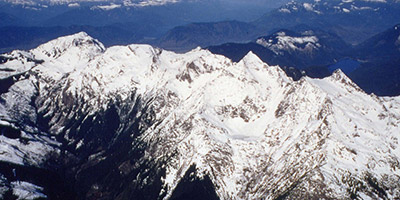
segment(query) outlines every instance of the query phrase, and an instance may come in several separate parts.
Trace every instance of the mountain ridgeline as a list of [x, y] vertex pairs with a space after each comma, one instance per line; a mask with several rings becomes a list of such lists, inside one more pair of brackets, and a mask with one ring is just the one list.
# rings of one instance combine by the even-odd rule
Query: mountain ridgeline
[[40, 199], [189, 199], [357, 199], [396, 199], [400, 197], [399, 139], [400, 109], [400, 97], [379, 97], [367, 94], [339, 70], [323, 80], [306, 77], [294, 82], [280, 67], [266, 64], [253, 53], [248, 53], [238, 62], [199, 48], [180, 54], [145, 45], [116, 46], [107, 48], [99, 41], [82, 32], [53, 40], [29, 51], [15, 51], [1, 55], [0, 74], [1, 80], [12, 80], [0, 93], [0, 198]]
[[[0, 52], [9, 52], [15, 49], [30, 49], [51, 39], [84, 31], [103, 42], [106, 47], [117, 45], [127, 45], [133, 43], [144, 43], [177, 52], [186, 52], [199, 46], [215, 53], [224, 55], [237, 62], [251, 51], [269, 65], [279, 65], [293, 80], [298, 80], [305, 75], [316, 78], [322, 78], [331, 75], [335, 70], [340, 69], [365, 91], [381, 96], [395, 96], [400, 94], [398, 34], [395, 24], [399, 23], [400, 3], [394, 0], [382, 1], [368, 1], [364, 0], [352, 1], [337, 0], [307, 1], [292, 1], [272, 10], [266, 5], [258, 3], [227, 3], [223, 1], [207, 1], [177, 1], [173, 3], [166, 1], [155, 3], [159, 6], [140, 5], [124, 2], [88, 2], [84, 1], [55, 4], [37, 4], [33, 5], [0, 3], [0, 45]], [[243, 10], [243, 17], [236, 16], [237, 10]]]
[[372, 37], [359, 45], [351, 46], [345, 42], [337, 35], [302, 25], [292, 28], [297, 31], [285, 30], [279, 30], [270, 35], [261, 37], [249, 43], [229, 43], [207, 47], [207, 49], [214, 53], [223, 55], [235, 61], [240, 61], [250, 50], [267, 63], [281, 66], [289, 76], [296, 80], [300, 79], [304, 75], [316, 78], [323, 78], [331, 75], [335, 70], [340, 69], [344, 72], [357, 84], [368, 93], [372, 93], [383, 96], [393, 96], [400, 95], [400, 79], [399, 73], [400, 67], [399, 63], [400, 57], [400, 27], [397, 25], [387, 30]]
[[[297, 32], [288, 30], [280, 30], [268, 36], [260, 37], [254, 41], [249, 43], [236, 44], [230, 43], [217, 46], [211, 46], [207, 48], [214, 53], [221, 54], [230, 58], [234, 61], [239, 61], [250, 51], [251, 51], [261, 58], [263, 61], [272, 65], [279, 65], [298, 70], [304, 70], [308, 76], [321, 78], [327, 76], [331, 73], [326, 69], [323, 66], [334, 63], [341, 58], [345, 56], [348, 51], [352, 48], [337, 36], [319, 30], [307, 29], [306, 26], [299, 26], [299, 30]], [[292, 76], [289, 72], [288, 75], [297, 80], [301, 77], [301, 72], [296, 72]], [[320, 66], [320, 72], [314, 74], [311, 68], [315, 66]]]
[[[377, 1], [359, 0], [355, 1], [341, 0], [322, 0], [320, 1], [292, 1], [278, 8], [268, 12], [254, 21], [248, 22], [248, 24], [254, 27], [248, 35], [247, 41], [251, 41], [258, 37], [269, 35], [281, 29], [292, 29], [300, 25], [305, 25], [315, 30], [321, 30], [338, 36], [347, 43], [352, 45], [356, 45], [398, 23], [400, 18], [400, 4], [397, 0]], [[167, 32], [165, 36], [157, 44], [163, 48], [171, 48], [168, 46], [163, 46], [164, 43], [168, 43], [168, 38], [175, 38], [174, 35], [184, 34], [189, 27], [198, 26], [196, 29], [205, 25], [193, 24], [189, 24], [184, 28], [180, 28], [181, 31], [177, 31]], [[208, 34], [209, 40], [202, 39], [197, 41], [198, 42], [187, 47], [187, 51], [195, 45], [203, 47], [214, 45], [209, 43], [214, 39], [213, 34]], [[240, 41], [232, 37], [227, 34], [223, 40], [230, 42], [241, 42], [246, 38], [240, 38]], [[191, 37], [194, 41], [198, 36], [195, 32]], [[216, 26], [219, 23], [209, 23], [208, 27]], [[244, 27], [241, 32], [248, 31]], [[183, 45], [180, 48], [186, 47]]]
[[[127, 1], [63, 1], [56, 3], [49, 1], [4, 1], [0, 0], [0, 34], [5, 37], [0, 37], [0, 53], [8, 52], [17, 49], [31, 49], [43, 43], [61, 36], [69, 35], [81, 31], [85, 31], [102, 40], [106, 46], [131, 44], [136, 43], [154, 43], [160, 38], [169, 38], [164, 35], [175, 27], [197, 22], [232, 21], [240, 21], [248, 27], [247, 21], [252, 21], [271, 9], [270, 4], [266, 4], [219, 0], [181, 1], [139, 1], [143, 3], [139, 5], [137, 0]], [[183, 43], [178, 42], [174, 47], [181, 49]], [[229, 36], [238, 41], [239, 38], [232, 34]], [[242, 15], [237, 15], [238, 11]]]
[[[276, 4], [246, 3], [236, 3], [239, 1], [219, 1], [202, 0], [198, 1], [167, 1], [161, 6], [139, 6], [128, 1], [121, 2], [117, 1], [112, 2], [68, 1], [64, 4], [48, 4], [44, 1], [36, 5], [22, 4], [9, 4], [5, 2], [0, 2], [0, 17], [1, 33], [20, 35], [18, 31], [23, 27], [29, 29], [25, 33], [28, 38], [32, 38], [36, 40], [29, 40], [22, 37], [15, 37], [0, 38], [0, 52], [7, 52], [13, 49], [29, 49], [51, 39], [73, 33], [64, 31], [70, 29], [88, 32], [102, 40], [108, 47], [116, 44], [147, 43], [166, 49], [184, 52], [188, 51], [198, 46], [204, 47], [232, 42], [248, 42], [260, 37], [269, 35], [281, 29], [291, 29], [301, 24], [306, 25], [315, 30], [320, 30], [337, 35], [347, 43], [353, 45], [358, 44], [378, 33], [398, 23], [400, 18], [400, 4], [397, 0], [378, 1], [356, 0], [358, 1], [338, 0], [306, 1], [292, 1], [276, 8]], [[110, 27], [115, 28], [114, 33], [110, 32]], [[44, 32], [51, 32], [54, 34], [41, 34]], [[241, 15], [237, 15], [240, 11]]]

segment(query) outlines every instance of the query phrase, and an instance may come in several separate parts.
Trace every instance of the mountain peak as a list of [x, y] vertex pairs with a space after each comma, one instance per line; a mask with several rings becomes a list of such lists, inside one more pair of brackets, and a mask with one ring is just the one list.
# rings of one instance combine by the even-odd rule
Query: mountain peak
[[309, 31], [305, 31], [302, 33], [296, 33], [292, 31], [280, 30], [271, 35], [262, 37], [256, 40], [256, 43], [267, 48], [271, 50], [278, 55], [283, 55], [286, 50], [290, 52], [294, 51], [305, 52], [311, 52], [315, 50], [320, 48], [321, 46], [319, 39], [316, 35], [314, 35]]
[[365, 93], [364, 92], [364, 91], [348, 77], [341, 69], [336, 69], [331, 76], [327, 78], [329, 79], [338, 84], [338, 85], [342, 85], [348, 89], [352, 88], [353, 89], [357, 91]]
[[[50, 41], [37, 47], [36, 49], [32, 50], [37, 57], [38, 55], [40, 59], [57, 58], [63, 55], [66, 51], [77, 48], [82, 52], [75, 52], [78, 53], [87, 52], [91, 52], [95, 53], [104, 52], [105, 48], [103, 44], [96, 39], [93, 38], [84, 32], [80, 32], [75, 34], [67, 36], [60, 37], [56, 39]], [[87, 49], [86, 51], [83, 49]]]
[[82, 31], [71, 35], [70, 36], [78, 38], [83, 38], [90, 37], [86, 32]]
[[258, 56], [251, 51], [249, 51], [242, 59], [241, 61], [247, 64], [250, 64], [255, 65], [262, 64], [263, 62]]
[[97, 56], [104, 53], [105, 49], [104, 45], [96, 39], [93, 38], [84, 32], [80, 32], [75, 34], [67, 36], [60, 37], [41, 45], [34, 49], [29, 51], [34, 55], [36, 60], [43, 60], [45, 63], [34, 68], [42, 73], [40, 74], [44, 75], [45, 74], [53, 79], [57, 80], [61, 79], [64, 75], [80, 68], [87, 66], [85, 64]]
[[332, 74], [331, 77], [336, 80], [340, 80], [344, 78], [348, 78], [343, 72], [341, 69], [339, 69], [335, 70]]

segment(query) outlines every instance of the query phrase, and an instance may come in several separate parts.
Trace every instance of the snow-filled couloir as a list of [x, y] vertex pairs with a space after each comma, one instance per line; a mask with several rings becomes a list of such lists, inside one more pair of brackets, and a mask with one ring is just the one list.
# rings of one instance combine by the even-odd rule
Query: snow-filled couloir
[[[0, 97], [0, 124], [17, 128], [30, 137], [37, 137], [34, 141], [44, 146], [39, 153], [44, 159], [32, 159], [37, 167], [51, 158], [48, 154], [61, 155], [69, 165], [74, 165], [70, 172], [75, 174], [73, 184], [85, 186], [78, 189], [77, 195], [81, 197], [102, 197], [108, 199], [123, 199], [127, 194], [138, 195], [153, 192], [146, 199], [173, 199], [180, 195], [177, 191], [190, 168], [195, 167], [193, 175], [202, 180], [211, 180], [212, 188], [220, 199], [307, 199], [311, 198], [342, 199], [358, 198], [367, 199], [400, 199], [399, 139], [400, 127], [400, 97], [379, 97], [365, 93], [339, 70], [326, 79], [313, 79], [305, 77], [298, 81], [293, 81], [277, 66], [269, 66], [251, 52], [238, 63], [198, 48], [184, 54], [178, 54], [146, 45], [113, 46], [107, 49], [98, 41], [82, 32], [71, 36], [62, 37], [21, 54], [39, 62], [28, 62], [23, 65], [0, 64], [0, 69], [17, 67], [19, 71], [27, 71]], [[0, 152], [10, 147], [19, 148], [18, 152], [33, 151], [26, 144], [16, 145], [17, 139], [0, 136]], [[0, 154], [1, 161], [22, 165], [31, 164], [18, 161], [19, 153], [8, 155]], [[96, 177], [85, 176], [84, 172]]]

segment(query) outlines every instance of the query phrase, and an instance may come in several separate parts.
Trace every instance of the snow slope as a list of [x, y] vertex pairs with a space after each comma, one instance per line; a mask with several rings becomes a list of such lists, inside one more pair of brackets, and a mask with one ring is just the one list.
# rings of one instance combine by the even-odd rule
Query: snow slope
[[[92, 143], [75, 136], [73, 130], [68, 124], [76, 119], [76, 112], [86, 116], [93, 116], [108, 109], [111, 103], [119, 108], [135, 108], [139, 99], [144, 105], [134, 117], [138, 118], [146, 112], [148, 117], [139, 122], [140, 134], [131, 132], [131, 137], [146, 144], [143, 156], [161, 164], [166, 174], [161, 177], [162, 188], [159, 192], [160, 198], [169, 199], [190, 166], [195, 165], [200, 177], [209, 177], [220, 199], [304, 199], [311, 198], [346, 199], [357, 197], [364, 199], [393, 199], [400, 198], [399, 140], [400, 98], [383, 98], [366, 94], [340, 71], [336, 71], [331, 77], [320, 79], [303, 78], [296, 82], [286, 76], [278, 66], [269, 66], [251, 52], [236, 64], [223, 56], [215, 55], [206, 50], [196, 49], [184, 54], [178, 54], [144, 45], [115, 46], [104, 50], [103, 45], [83, 32], [52, 41], [25, 53], [45, 62], [33, 66], [25, 66], [31, 76], [16, 83], [8, 93], [2, 94], [0, 122], [4, 123], [19, 119], [28, 114], [12, 112], [16, 108], [35, 109], [49, 118], [48, 136], [63, 136], [76, 150]], [[15, 96], [25, 91], [36, 91], [26, 94], [27, 98], [35, 97], [35, 107]], [[17, 146], [20, 152], [35, 151], [5, 140], [0, 140], [2, 147]], [[97, 152], [89, 158], [112, 159], [112, 155]], [[3, 156], [0, 160], [19, 163], [17, 159], [20, 155], [11, 153], [14, 161]], [[118, 168], [121, 174], [125, 173], [125, 164]], [[131, 124], [120, 124], [118, 131]], [[124, 116], [119, 112], [121, 121], [130, 116]], [[114, 140], [121, 132], [116, 131]], [[38, 116], [31, 116], [31, 122]]]

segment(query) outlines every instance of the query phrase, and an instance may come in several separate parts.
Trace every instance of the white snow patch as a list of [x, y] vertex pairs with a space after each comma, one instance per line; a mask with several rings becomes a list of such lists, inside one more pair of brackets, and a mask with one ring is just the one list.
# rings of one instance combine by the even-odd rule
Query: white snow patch
[[279, 12], [286, 13], [291, 13], [291, 11], [289, 9], [285, 8], [281, 8], [280, 7]]
[[92, 7], [91, 9], [99, 9], [109, 11], [107, 10], [112, 10], [118, 8], [122, 7], [121, 6], [120, 4], [115, 4], [111, 3], [110, 5], [100, 5]]
[[313, 11], [314, 9], [313, 10], [313, 5], [309, 3], [303, 3], [303, 7], [308, 11]]
[[38, 186], [28, 182], [20, 181], [11, 182], [11, 183], [13, 191], [13, 195], [17, 196], [18, 198], [16, 199], [21, 200], [32, 200], [40, 198], [46, 198], [48, 197], [44, 194], [43, 193], [43, 187]]
[[68, 7], [80, 7], [80, 4], [78, 3], [72, 3], [68, 4]]
[[369, 2], [376, 2], [383, 3], [387, 3], [387, 1], [385, 0], [364, 0], [362, 1]]
[[179, 0], [142, 0], [138, 2], [137, 1], [133, 1], [125, 0], [124, 2], [124, 6], [142, 7], [153, 6], [161, 6], [163, 5], [177, 3], [181, 1]]
[[10, 53], [0, 55], [2, 56], [9, 59], [8, 61], [2, 64], [0, 64], [0, 79], [8, 78], [8, 77], [20, 74], [29, 70], [36, 65], [33, 61], [34, 58], [33, 55], [28, 52], [16, 50]]
[[40, 166], [46, 158], [46, 155], [51, 152], [55, 152], [55, 149], [50, 146], [47, 142], [41, 141], [30, 141], [26, 144], [22, 143], [18, 140], [5, 137], [0, 134], [0, 160], [4, 162], [8, 162], [20, 165], [26, 165], [24, 164], [35, 166]]
[[[322, 46], [318, 43], [319, 39], [315, 36], [305, 35], [306, 36], [296, 37], [286, 36], [284, 32], [279, 32], [276, 37], [277, 41], [274, 44], [272, 40], [268, 40], [268, 41], [263, 38], [257, 39], [256, 43], [268, 48], [277, 54], [282, 54], [284, 50], [285, 51], [303, 51], [317, 49]], [[306, 44], [305, 47], [299, 47], [299, 45], [304, 45], [302, 44]]]
[[354, 5], [351, 5], [351, 10], [375, 10], [371, 7], [366, 6], [360, 7], [358, 7]]

